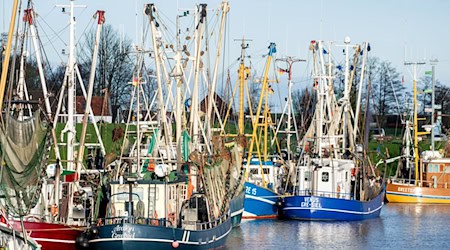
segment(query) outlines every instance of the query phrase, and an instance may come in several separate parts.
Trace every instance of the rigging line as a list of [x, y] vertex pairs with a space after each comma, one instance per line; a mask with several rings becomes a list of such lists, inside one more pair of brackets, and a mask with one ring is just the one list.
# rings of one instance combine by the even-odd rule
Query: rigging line
[[[93, 19], [92, 17], [89, 23], [88, 21], [88, 23], [83, 31], [79, 37], [78, 41], [76, 41], [75, 46], [79, 45], [82, 38], [87, 37], [88, 33], [86, 32], [89, 27], [91, 31], [92, 30], [96, 30], [92, 27], [94, 26], [94, 21], [96, 20], [95, 16]], [[85, 45], [86, 43], [86, 39], [88, 38], [85, 38]]]
[[[71, 26], [69, 25], [67, 25], [64, 27], [58, 32], [55, 31], [45, 20], [46, 19], [40, 19], [38, 20], [42, 20], [44, 24], [48, 25], [47, 26], [53, 33], [56, 37], [57, 39], [58, 37], [60, 41], [66, 46], [67, 46], [66, 42], [59, 36], [59, 34], [65, 31], [67, 31], [65, 30]], [[46, 37], [50, 38], [45, 31], [43, 32], [48, 36]]]
[[[88, 60], [92, 60], [92, 55], [90, 55], [92, 51], [91, 48], [87, 48], [86, 44], [87, 45], [89, 37], [88, 36], [93, 34], [95, 33], [86, 33], [86, 31], [89, 25], [88, 24], [80, 37], [76, 43], [76, 45], [81, 45], [76, 47], [80, 48], [78, 52], [88, 58], [83, 58], [81, 59]], [[96, 30], [92, 27], [94, 26], [94, 22], [92, 22], [90, 26], [91, 27], [90, 30], [94, 32]], [[84, 42], [82, 45], [80, 43], [82, 38], [84, 38]], [[94, 39], [95, 39], [92, 35], [91, 37]], [[96, 19], [91, 19], [94, 20]], [[103, 39], [102, 40], [103, 42]]]
[[159, 15], [159, 12], [155, 12], [156, 16], [155, 18], [162, 27], [162, 29], [160, 28], [158, 29], [162, 34], [164, 30], [165, 37], [167, 37], [170, 39], [165, 39], [165, 40], [170, 42], [171, 44], [176, 38], [176, 33], [175, 35], [172, 31], [172, 29], [169, 29], [162, 17], [163, 16]]
[[[63, 59], [60, 54], [56, 48], [54, 43], [51, 42], [49, 43], [56, 53], [61, 61], [62, 63]], [[42, 31], [45, 35], [46, 33], [44, 29], [43, 28]], [[43, 47], [46, 45], [41, 42], [42, 43], [42, 47]], [[39, 38], [40, 40], [40, 37]]]
[[392, 77], [391, 79], [390, 75], [389, 73], [390, 80], [390, 84], [392, 89], [394, 93], [394, 97], [397, 105], [397, 110], [399, 115], [401, 115], [400, 106], [399, 107], [398, 97], [397, 99], [396, 91], [394, 87]]
[[[176, 27], [176, 23], [170, 18], [166, 15], [163, 13], [165, 12], [157, 11], [156, 14], [159, 18], [160, 21], [164, 21], [163, 18], [163, 16], [166, 21], [167, 19], [170, 24], [171, 22], [172, 27]], [[173, 30], [172, 28], [171, 30]]]
[[54, 5], [52, 9], [50, 9], [47, 13], [42, 16], [42, 18], [46, 18], [56, 9], [56, 5]]

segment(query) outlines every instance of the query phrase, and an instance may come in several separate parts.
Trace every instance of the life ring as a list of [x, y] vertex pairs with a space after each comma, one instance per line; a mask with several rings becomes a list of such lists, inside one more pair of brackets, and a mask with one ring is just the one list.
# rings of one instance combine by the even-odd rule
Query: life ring
[[147, 171], [154, 172], [155, 170], [155, 164], [153, 159], [150, 159], [148, 164]]
[[59, 210], [56, 204], [53, 204], [51, 207], [51, 213], [53, 217], [57, 217], [58, 216], [58, 212]]

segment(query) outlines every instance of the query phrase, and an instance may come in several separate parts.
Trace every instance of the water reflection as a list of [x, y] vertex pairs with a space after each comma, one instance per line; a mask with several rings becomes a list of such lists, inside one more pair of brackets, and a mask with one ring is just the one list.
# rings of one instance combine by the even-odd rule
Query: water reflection
[[260, 220], [244, 221], [240, 228], [233, 230], [227, 240], [227, 249], [354, 249], [415, 249], [419, 248], [432, 249], [447, 249], [449, 245], [447, 241], [449, 236], [447, 227], [450, 223], [450, 205], [444, 205], [388, 204], [383, 208], [380, 218], [357, 222], [334, 222], [300, 221]]

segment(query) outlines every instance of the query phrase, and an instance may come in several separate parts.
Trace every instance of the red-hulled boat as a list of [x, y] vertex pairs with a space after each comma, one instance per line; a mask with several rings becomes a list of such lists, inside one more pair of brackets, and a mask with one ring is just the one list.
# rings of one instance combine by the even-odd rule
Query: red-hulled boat
[[[79, 227], [70, 226], [63, 224], [58, 224], [42, 222], [38, 222], [24, 221], [24, 226], [28, 234], [38, 243], [42, 246], [42, 250], [58, 250], [62, 249], [67, 250], [76, 250], [75, 241], [76, 237], [80, 234], [83, 229]], [[14, 227], [17, 231], [22, 232], [20, 221], [15, 221]]]

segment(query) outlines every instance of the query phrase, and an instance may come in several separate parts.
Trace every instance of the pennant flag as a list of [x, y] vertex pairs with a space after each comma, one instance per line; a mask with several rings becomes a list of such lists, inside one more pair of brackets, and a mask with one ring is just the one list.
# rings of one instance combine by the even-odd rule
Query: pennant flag
[[402, 85], [404, 85], [404, 76], [402, 76], [402, 80], [400, 81], [402, 81]]
[[328, 53], [324, 48], [323, 50], [323, 54], [328, 54]]
[[425, 71], [425, 75], [432, 75], [432, 71]]
[[[143, 167], [141, 173], [151, 172], [154, 171], [155, 165], [153, 160], [151, 159], [146, 159], [143, 165]], [[149, 154], [147, 155], [152, 155], [154, 149], [156, 144], [156, 136], [158, 132], [158, 129], [156, 129], [152, 135], [147, 152]]]
[[278, 68], [278, 72], [281, 76], [283, 73], [287, 73], [290, 72], [286, 69], [283, 69], [279, 67]]
[[189, 135], [186, 131], [183, 131], [182, 134], [182, 157], [185, 162], [188, 161], [189, 155], [190, 154], [189, 149], [189, 143], [191, 140], [190, 136]]

